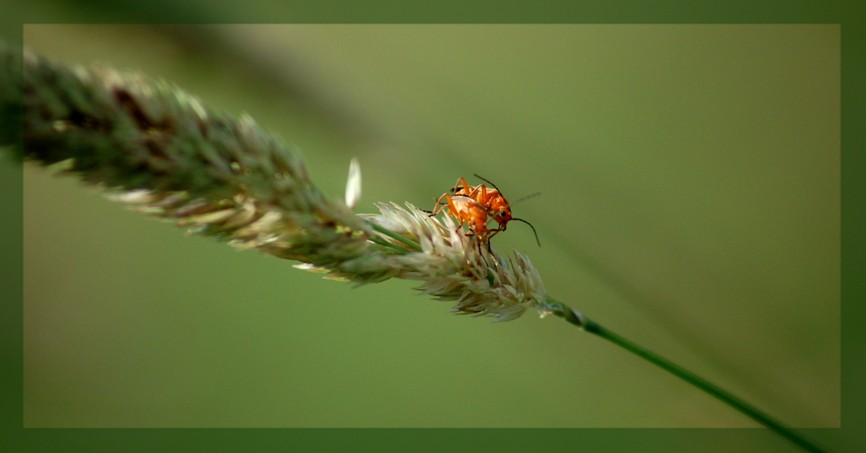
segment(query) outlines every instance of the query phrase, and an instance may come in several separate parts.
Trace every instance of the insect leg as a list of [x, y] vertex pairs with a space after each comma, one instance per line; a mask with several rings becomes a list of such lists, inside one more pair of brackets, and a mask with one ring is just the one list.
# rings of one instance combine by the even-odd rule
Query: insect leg
[[444, 208], [447, 205], [442, 203], [444, 199], [450, 198], [450, 196], [446, 193], [439, 197], [435, 203], [433, 210], [431, 211], [431, 215], [435, 215], [441, 213]]

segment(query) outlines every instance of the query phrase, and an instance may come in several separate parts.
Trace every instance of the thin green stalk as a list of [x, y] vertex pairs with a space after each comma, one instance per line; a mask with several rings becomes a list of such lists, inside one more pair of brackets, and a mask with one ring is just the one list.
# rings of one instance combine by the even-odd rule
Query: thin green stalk
[[422, 250], [420, 244], [412, 240], [401, 235], [395, 233], [390, 230], [372, 222], [367, 223], [376, 231], [394, 239], [406, 245], [413, 250], [418, 251]]
[[564, 304], [548, 298], [548, 305], [553, 313], [558, 316], [590, 333], [613, 343], [682, 379], [718, 399], [804, 449], [813, 452], [823, 452], [824, 450], [768, 415], [727, 391], [690, 371], [655, 353], [611, 331]]
[[388, 249], [392, 250], [396, 253], [403, 254], [407, 253], [406, 249], [398, 246], [387, 241], [387, 240], [376, 237], [371, 237], [370, 239], [371, 241]]

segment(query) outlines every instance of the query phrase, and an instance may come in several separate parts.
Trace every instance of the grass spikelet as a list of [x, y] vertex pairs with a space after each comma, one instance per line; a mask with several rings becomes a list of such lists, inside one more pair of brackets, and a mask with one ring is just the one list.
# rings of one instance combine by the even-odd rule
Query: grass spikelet
[[282, 144], [274, 135], [261, 129], [248, 114], [235, 118], [212, 110], [195, 97], [166, 82], [104, 68], [68, 67], [27, 52], [23, 53], [23, 106], [24, 131], [22, 155], [25, 159], [47, 165], [64, 162], [61, 172], [78, 175], [85, 182], [101, 186], [113, 200], [123, 202], [142, 212], [170, 221], [194, 233], [214, 237], [241, 249], [256, 249], [277, 257], [301, 262], [303, 269], [327, 272], [327, 277], [362, 284], [400, 278], [421, 281], [418, 289], [439, 299], [457, 301], [454, 311], [461, 314], [488, 315], [502, 321], [518, 317], [528, 306], [546, 299], [540, 277], [527, 259], [519, 255], [513, 260], [501, 258], [459, 232], [460, 227], [448, 218], [433, 217], [411, 205], [379, 204], [379, 215], [356, 215], [351, 209], [360, 196], [360, 169], [355, 161], [350, 166], [345, 200], [333, 199], [322, 194], [311, 181], [299, 152]]

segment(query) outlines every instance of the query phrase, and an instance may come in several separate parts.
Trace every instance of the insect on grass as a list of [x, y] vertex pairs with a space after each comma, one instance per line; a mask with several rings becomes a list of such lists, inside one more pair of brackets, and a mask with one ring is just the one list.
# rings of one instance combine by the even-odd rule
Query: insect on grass
[[[460, 177], [450, 191], [441, 195], [437, 200], [431, 214], [436, 215], [444, 211], [462, 224], [466, 224], [470, 231], [467, 236], [477, 236], [479, 243], [485, 243], [489, 246], [489, 241], [494, 235], [506, 230], [508, 222], [515, 220], [526, 224], [532, 229], [539, 247], [540, 243], [536, 230], [530, 222], [512, 215], [511, 207], [499, 188], [491, 181], [475, 173], [475, 176], [486, 183], [470, 186], [464, 177]], [[493, 228], [488, 228], [488, 224], [491, 219], [497, 225]], [[517, 200], [520, 201], [539, 194], [535, 193]]]

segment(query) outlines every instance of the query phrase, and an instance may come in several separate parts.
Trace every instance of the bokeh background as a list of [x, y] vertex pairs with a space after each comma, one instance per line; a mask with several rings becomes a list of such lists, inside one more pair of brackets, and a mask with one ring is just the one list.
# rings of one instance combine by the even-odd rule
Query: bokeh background
[[[359, 157], [364, 177], [361, 211], [372, 211], [375, 200], [429, 205], [459, 177], [478, 173], [494, 181], [510, 199], [538, 191], [543, 195], [514, 206], [515, 214], [534, 223], [544, 246], [537, 248], [529, 228], [516, 223], [494, 240], [497, 249], [526, 251], [541, 272], [549, 292], [609, 328], [696, 371], [794, 427], [838, 427], [840, 407], [839, 294], [839, 27], [828, 25], [390, 25], [170, 26], [26, 25], [23, 40], [33, 51], [71, 63], [104, 63], [170, 80], [221, 111], [249, 115], [302, 150], [313, 177], [326, 192], [341, 197], [350, 158]], [[533, 313], [508, 323], [450, 315], [450, 305], [413, 294], [411, 282], [395, 281], [355, 288], [291, 268], [293, 263], [200, 238], [107, 201], [94, 189], [28, 164], [24, 171], [24, 421], [26, 427], [752, 427], [754, 422], [664, 372], [557, 319], [540, 319]]]

